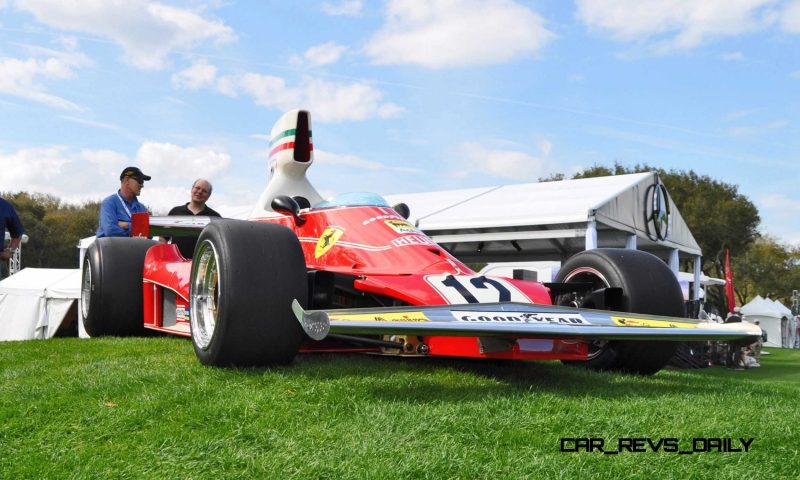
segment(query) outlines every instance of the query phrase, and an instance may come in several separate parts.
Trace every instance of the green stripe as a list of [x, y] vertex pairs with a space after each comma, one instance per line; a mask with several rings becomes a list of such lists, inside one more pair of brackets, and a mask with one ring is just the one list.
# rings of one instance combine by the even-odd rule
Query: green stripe
[[[277, 135], [271, 139], [270, 143], [270, 147], [283, 138], [296, 135], [296, 129], [288, 129]], [[309, 137], [311, 137], [311, 131], [309, 131]]]

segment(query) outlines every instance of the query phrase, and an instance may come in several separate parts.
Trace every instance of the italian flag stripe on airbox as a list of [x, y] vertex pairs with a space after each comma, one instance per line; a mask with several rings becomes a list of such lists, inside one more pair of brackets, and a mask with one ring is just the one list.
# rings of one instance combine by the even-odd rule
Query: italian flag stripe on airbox
[[[288, 129], [278, 134], [270, 140], [270, 145], [271, 149], [270, 153], [270, 157], [283, 150], [294, 148], [295, 145], [294, 138], [296, 134], [296, 129]], [[313, 150], [313, 140], [310, 144], [310, 149]], [[311, 131], [309, 131], [309, 137], [311, 137]]]

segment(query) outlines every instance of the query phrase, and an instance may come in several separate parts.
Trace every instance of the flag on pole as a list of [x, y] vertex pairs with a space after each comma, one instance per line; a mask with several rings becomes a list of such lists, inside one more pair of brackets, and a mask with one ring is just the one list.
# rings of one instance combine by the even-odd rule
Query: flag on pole
[[725, 279], [726, 283], [725, 287], [728, 306], [728, 310], [732, 313], [735, 307], [735, 300], [733, 280], [733, 276], [730, 261], [730, 249], [726, 247], [725, 275]]

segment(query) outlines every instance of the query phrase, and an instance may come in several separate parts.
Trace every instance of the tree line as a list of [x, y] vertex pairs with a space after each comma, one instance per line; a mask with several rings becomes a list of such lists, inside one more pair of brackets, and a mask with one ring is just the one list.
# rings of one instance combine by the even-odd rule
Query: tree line
[[[737, 301], [741, 306], [758, 294], [779, 300], [788, 306], [793, 289], [800, 289], [800, 248], [782, 243], [768, 235], [760, 234], [758, 230], [760, 219], [757, 208], [737, 187], [691, 171], [666, 170], [643, 165], [626, 167], [616, 162], [613, 167], [596, 165], [573, 175], [574, 179], [656, 171], [661, 178], [703, 252], [702, 270], [712, 277], [724, 278], [725, 250], [730, 248]], [[76, 268], [78, 263], [77, 245], [80, 239], [94, 235], [98, 222], [99, 202], [89, 202], [79, 205], [66, 204], [54, 196], [34, 193], [19, 192], [0, 195], [15, 206], [30, 239], [23, 247], [23, 266], [50, 268]], [[722, 288], [708, 288], [707, 300], [713, 303], [720, 312], [726, 312], [728, 307]], [[543, 181], [565, 180], [567, 176], [559, 173], [538, 180]], [[692, 265], [682, 265], [682, 270], [691, 271]]]
[[29, 238], [28, 242], [22, 245], [22, 266], [41, 268], [77, 268], [79, 261], [78, 244], [81, 238], [93, 236], [97, 230], [100, 201], [89, 202], [79, 205], [68, 204], [53, 196], [39, 193], [15, 192], [17, 193], [0, 193], [0, 195], [14, 206]]

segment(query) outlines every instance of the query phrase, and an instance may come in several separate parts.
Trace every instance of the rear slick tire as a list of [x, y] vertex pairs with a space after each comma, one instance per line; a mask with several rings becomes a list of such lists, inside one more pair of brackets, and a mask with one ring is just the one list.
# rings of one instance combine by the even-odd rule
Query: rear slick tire
[[[628, 249], [595, 249], [578, 253], [566, 261], [555, 278], [555, 283], [593, 283], [593, 289], [612, 287], [621, 288], [623, 293], [621, 310], [625, 312], [681, 317], [686, 316], [682, 291], [674, 274], [662, 260], [650, 253]], [[674, 354], [680, 342], [668, 341], [596, 341], [590, 344], [589, 360], [568, 363], [582, 366], [595, 370], [613, 370], [645, 375], [652, 375], [666, 366]], [[579, 299], [579, 306], [583, 308], [597, 308], [587, 299]]]
[[304, 306], [307, 302], [308, 291], [305, 259], [298, 239], [291, 229], [275, 224], [235, 220], [218, 220], [205, 227], [198, 240], [192, 266], [190, 293], [191, 331], [194, 350], [201, 363], [211, 366], [263, 367], [290, 363], [297, 353], [304, 334], [291, 309], [292, 300], [296, 299]]

